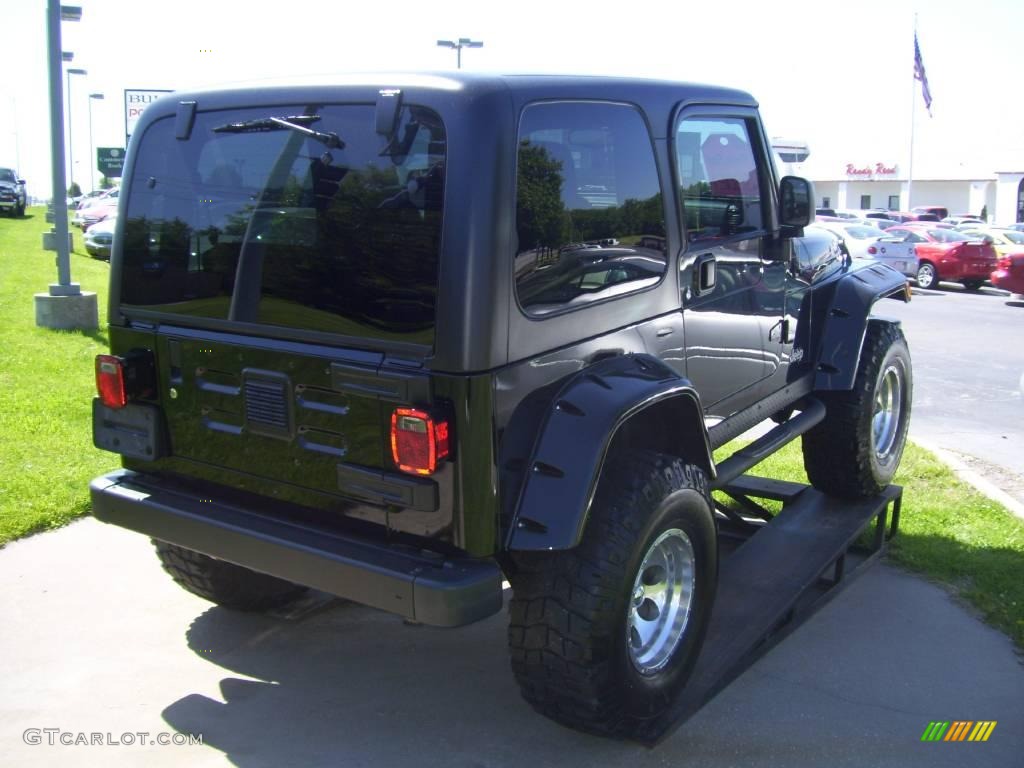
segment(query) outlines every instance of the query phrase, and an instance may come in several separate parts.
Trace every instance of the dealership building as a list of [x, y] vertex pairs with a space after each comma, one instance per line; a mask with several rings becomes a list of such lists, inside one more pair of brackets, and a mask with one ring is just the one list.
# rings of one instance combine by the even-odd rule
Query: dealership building
[[1018, 170], [1003, 170], [974, 167], [954, 161], [925, 163], [916, 161], [911, 185], [905, 168], [889, 158], [863, 158], [851, 156], [848, 160], [817, 157], [809, 150], [805, 142], [776, 138], [772, 140], [781, 172], [804, 176], [814, 183], [818, 206], [839, 209], [861, 209], [876, 208], [907, 211], [918, 205], [940, 205], [946, 207], [951, 215], [966, 214], [977, 216], [984, 212], [990, 222], [1001, 224], [1024, 221], [1024, 161], [1007, 166]]

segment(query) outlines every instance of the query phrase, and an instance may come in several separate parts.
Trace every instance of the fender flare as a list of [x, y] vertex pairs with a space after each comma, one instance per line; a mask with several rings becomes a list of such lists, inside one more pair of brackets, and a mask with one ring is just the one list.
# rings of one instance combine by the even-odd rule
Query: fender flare
[[[693, 385], [657, 358], [648, 354], [629, 354], [604, 359], [566, 378], [549, 392], [527, 462], [511, 461], [520, 465], [518, 492], [510, 511], [506, 545], [511, 550], [546, 550], [571, 548], [579, 544], [608, 454], [616, 436], [626, 437], [678, 456], [701, 467], [712, 478], [714, 474], [714, 464], [698, 395]], [[623, 429], [628, 423], [633, 429]]]
[[[820, 391], [848, 390], [853, 387], [869, 322], [879, 322], [881, 318], [869, 318], [873, 307], [880, 298], [899, 298], [906, 302], [910, 300], [907, 278], [887, 265], [876, 264], [849, 272], [837, 280], [829, 307], [822, 317], [823, 327], [819, 341], [814, 389]], [[898, 324], [899, 320], [885, 320]]]

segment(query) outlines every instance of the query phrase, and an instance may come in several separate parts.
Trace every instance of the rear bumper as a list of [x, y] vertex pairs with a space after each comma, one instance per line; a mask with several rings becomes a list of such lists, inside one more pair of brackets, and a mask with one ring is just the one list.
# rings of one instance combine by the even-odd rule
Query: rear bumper
[[502, 607], [502, 574], [495, 561], [427, 556], [354, 537], [275, 518], [214, 499], [199, 499], [163, 480], [120, 469], [91, 481], [90, 488], [95, 518], [222, 559], [431, 625], [458, 627], [497, 613]]
[[970, 280], [988, 280], [991, 273], [996, 267], [995, 263], [988, 264], [982, 263], [951, 261], [942, 261], [937, 267], [940, 279], [949, 281]]

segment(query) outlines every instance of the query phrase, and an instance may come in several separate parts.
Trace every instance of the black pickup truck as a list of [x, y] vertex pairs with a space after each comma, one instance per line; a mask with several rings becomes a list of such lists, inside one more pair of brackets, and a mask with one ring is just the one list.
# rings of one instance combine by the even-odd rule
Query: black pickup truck
[[800, 432], [811, 484], [831, 495], [874, 495], [891, 480], [902, 455], [911, 406], [911, 359], [899, 325], [871, 315], [878, 298], [910, 299], [904, 276], [882, 265], [853, 266], [829, 238], [803, 236], [816, 205], [811, 184], [794, 176], [778, 179], [755, 100], [741, 91], [682, 83], [596, 77], [488, 76], [459, 74], [337, 78], [275, 87], [170, 94], [146, 110], [129, 147], [111, 265], [110, 354], [97, 357], [94, 443], [122, 456], [123, 469], [92, 481], [94, 516], [151, 536], [165, 568], [186, 589], [225, 606], [253, 610], [279, 606], [309, 586], [432, 625], [459, 626], [502, 610], [504, 579], [512, 585], [508, 638], [514, 672], [529, 703], [563, 723], [592, 732], [624, 735], [669, 707], [694, 667], [715, 597], [718, 557], [713, 489], [726, 480], [711, 452], [770, 417]]

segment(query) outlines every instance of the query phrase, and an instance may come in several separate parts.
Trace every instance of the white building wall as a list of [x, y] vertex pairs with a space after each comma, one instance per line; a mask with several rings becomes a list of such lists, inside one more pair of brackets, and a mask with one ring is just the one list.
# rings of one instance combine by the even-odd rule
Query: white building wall
[[[864, 208], [878, 208], [889, 209], [889, 196], [899, 196], [901, 191], [901, 185], [899, 181], [886, 181], [859, 181], [847, 183], [847, 197], [848, 203], [846, 207], [855, 209]], [[861, 199], [865, 194], [870, 198], [866, 206], [862, 206]]]
[[1024, 172], [1014, 173], [997, 173], [995, 208], [995, 223], [1000, 224], [1008, 224], [1018, 221], [1018, 195], [1021, 183], [1024, 178]]

